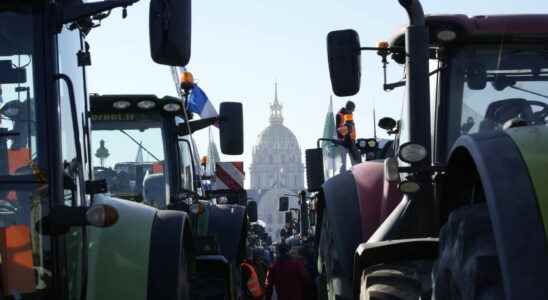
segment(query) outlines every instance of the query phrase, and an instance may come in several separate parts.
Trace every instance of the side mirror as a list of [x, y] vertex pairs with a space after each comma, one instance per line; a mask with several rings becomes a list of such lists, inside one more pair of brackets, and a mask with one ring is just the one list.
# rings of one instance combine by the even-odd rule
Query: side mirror
[[220, 140], [220, 145], [222, 153], [229, 155], [241, 155], [243, 152], [243, 111], [242, 104], [237, 102], [224, 102], [220, 104], [219, 128]]
[[248, 201], [247, 206], [247, 214], [249, 218], [249, 221], [253, 223], [258, 221], [258, 211], [257, 202], [255, 201]]
[[486, 87], [487, 79], [487, 73], [485, 68], [486, 67], [479, 63], [473, 65], [470, 65], [468, 68], [466, 73], [467, 79], [467, 83], [468, 87], [472, 90], [481, 90], [485, 88]]
[[389, 117], [384, 117], [379, 120], [378, 125], [381, 128], [385, 130], [390, 131], [394, 129], [396, 127], [397, 123], [395, 120]]
[[289, 198], [285, 196], [279, 198], [279, 212], [284, 212], [289, 210]]
[[183, 66], [187, 65], [190, 59], [191, 51], [191, 0], [151, 0], [149, 14], [149, 28], [151, 56], [154, 61], [159, 64], [174, 66]]
[[0, 60], [0, 84], [22, 83], [26, 83], [27, 81], [26, 73], [24, 68], [13, 68], [14, 65], [11, 60]]
[[314, 148], [312, 149], [308, 149], [305, 151], [306, 165], [307, 186], [309, 192], [318, 191], [321, 187], [325, 180], [324, 174], [323, 157], [323, 152], [322, 148]]
[[358, 33], [354, 30], [348, 29], [347, 30], [331, 31], [327, 37], [327, 48], [330, 77], [334, 93], [338, 96], [352, 96], [359, 92], [361, 76], [361, 53]]

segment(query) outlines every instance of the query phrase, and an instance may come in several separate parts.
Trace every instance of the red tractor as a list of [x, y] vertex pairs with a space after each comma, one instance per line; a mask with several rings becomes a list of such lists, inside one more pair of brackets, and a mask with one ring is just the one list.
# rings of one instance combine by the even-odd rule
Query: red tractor
[[384, 161], [365, 162], [325, 182], [318, 190], [320, 226], [317, 231], [318, 249], [318, 265], [328, 299], [445, 299], [547, 299], [548, 287], [544, 282], [548, 271], [548, 190], [545, 183], [548, 173], [548, 127], [548, 51], [545, 45], [548, 40], [548, 15], [467, 16], [461, 15], [425, 16], [418, 0], [399, 0], [411, 19], [409, 25], [389, 43], [382, 43], [377, 47], [362, 47], [354, 29], [330, 32], [327, 39], [330, 74], [334, 92], [339, 96], [350, 96], [359, 92], [361, 51], [376, 51], [385, 67], [389, 59], [405, 67], [405, 81], [384, 84], [385, 90], [406, 87], [403, 113], [399, 121], [385, 119], [380, 126], [397, 134], [394, 145], [395, 156]]

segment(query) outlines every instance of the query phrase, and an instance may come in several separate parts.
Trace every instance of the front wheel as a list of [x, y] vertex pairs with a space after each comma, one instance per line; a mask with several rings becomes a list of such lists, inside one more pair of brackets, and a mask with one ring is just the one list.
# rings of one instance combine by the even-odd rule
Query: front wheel
[[432, 261], [409, 261], [400, 263], [388, 264], [382, 264], [365, 270], [361, 278], [360, 289], [360, 300], [409, 300], [430, 299], [431, 295], [431, 282], [430, 277]]
[[460, 208], [451, 213], [447, 222], [443, 227], [440, 233], [439, 246], [440, 255], [433, 272], [433, 287], [435, 299], [454, 300], [460, 299], [479, 300], [504, 299], [502, 280], [494, 237], [486, 203], [481, 203]]

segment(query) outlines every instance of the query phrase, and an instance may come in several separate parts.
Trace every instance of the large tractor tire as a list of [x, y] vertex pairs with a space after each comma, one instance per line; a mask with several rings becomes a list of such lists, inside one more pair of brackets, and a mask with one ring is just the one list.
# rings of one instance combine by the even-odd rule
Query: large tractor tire
[[332, 300], [351, 299], [351, 288], [350, 283], [341, 276], [339, 254], [336, 249], [333, 230], [330, 226], [327, 214], [324, 209], [322, 216], [322, 221], [320, 238], [319, 255], [320, 260], [318, 263], [321, 267], [319, 275], [320, 277], [319, 283], [320, 299], [325, 300]]
[[376, 266], [364, 271], [361, 278], [360, 291], [360, 300], [408, 300], [431, 299], [431, 283], [430, 276], [432, 263], [429, 261], [412, 261], [393, 264], [383, 264]]
[[461, 299], [476, 300], [504, 299], [502, 279], [496, 249], [495, 241], [486, 203], [481, 203], [460, 208], [451, 213], [447, 222], [441, 230], [439, 243], [440, 255], [433, 272], [434, 290], [434, 299], [453, 300]]
[[193, 273], [190, 280], [191, 286], [190, 295], [190, 299], [195, 300], [229, 300], [230, 296], [228, 291], [226, 287], [227, 285], [226, 279], [221, 274], [201, 272], [202, 273]]

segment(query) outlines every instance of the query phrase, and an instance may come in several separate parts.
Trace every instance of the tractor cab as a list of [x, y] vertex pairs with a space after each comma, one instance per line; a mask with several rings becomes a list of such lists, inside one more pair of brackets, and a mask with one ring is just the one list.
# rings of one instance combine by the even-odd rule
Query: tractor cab
[[[356, 239], [347, 244], [355, 251], [352, 260], [341, 259], [353, 276], [346, 278], [350, 284], [342, 292], [355, 298], [372, 297], [380, 290], [387, 291], [386, 297], [399, 298], [432, 296], [437, 299], [450, 299], [455, 297], [474, 298], [490, 295], [496, 298], [521, 299], [525, 290], [527, 298], [543, 298], [548, 291], [539, 279], [545, 276], [548, 265], [546, 242], [547, 198], [542, 180], [546, 178], [548, 130], [546, 126], [548, 114], [548, 53], [545, 45], [548, 38], [548, 15], [500, 15], [469, 17], [465, 15], [424, 15], [420, 0], [398, 1], [409, 15], [409, 25], [390, 42], [380, 42], [377, 47], [361, 47], [357, 32], [351, 29], [330, 32], [327, 37], [329, 66], [332, 86], [336, 96], [350, 96], [358, 93], [361, 75], [361, 51], [374, 51], [379, 55], [384, 77], [383, 87], [387, 92], [402, 86], [406, 89], [401, 118], [396, 127], [395, 158], [385, 160], [382, 179], [397, 184], [397, 189], [403, 196], [384, 221], [356, 248]], [[399, 65], [405, 65], [405, 81], [387, 82], [387, 69], [390, 59]], [[482, 284], [481, 276], [489, 280], [488, 286]], [[405, 285], [403, 281], [416, 283], [415, 287]], [[402, 275], [385, 276], [395, 271]], [[363, 221], [368, 215], [362, 213], [359, 217]]]
[[[169, 203], [176, 202], [177, 190], [184, 190], [190, 193], [197, 191], [193, 181], [194, 173], [194, 167], [192, 153], [187, 139], [176, 134], [176, 118], [181, 118], [182, 114], [180, 101], [175, 98], [160, 99], [153, 95], [91, 95], [90, 102], [93, 142], [91, 153], [95, 156], [97, 163], [94, 168], [95, 177], [105, 179], [109, 188], [109, 193], [122, 198], [134, 201], [147, 203], [159, 208], [166, 208]], [[168, 152], [169, 147], [175, 148], [175, 153]], [[172, 171], [174, 176], [170, 177]]]
[[[22, 1], [7, 0], [0, 3], [0, 299], [121, 299], [188, 298], [184, 277], [187, 271], [183, 235], [188, 222], [184, 213], [164, 212], [106, 195], [107, 186], [94, 179], [90, 153], [89, 106], [86, 72], [91, 63], [91, 51], [85, 37], [115, 10], [124, 18], [136, 0], [101, 1], [65, 0], [45, 0]], [[157, 63], [180, 66], [186, 65], [190, 57], [190, 1], [176, 0], [163, 1], [151, 0], [150, 5], [150, 35], [151, 57]], [[171, 220], [170, 231], [161, 230], [164, 226], [159, 220]], [[170, 261], [159, 270], [153, 266], [166, 259]], [[120, 278], [132, 282], [132, 286], [117, 284]], [[111, 171], [121, 173], [125, 167], [121, 165]], [[130, 178], [129, 188], [139, 187]], [[168, 1], [173, 10], [166, 14]], [[123, 263], [116, 257], [124, 257]]]
[[[436, 109], [431, 111], [435, 148], [433, 154], [435, 162], [444, 163], [458, 137], [471, 134], [487, 134], [516, 127], [545, 125], [548, 117], [548, 70], [547, 49], [542, 44], [548, 37], [546, 16], [539, 15], [485, 16], [469, 17], [462, 15], [426, 16], [426, 23], [429, 29], [430, 73], [431, 107]], [[380, 52], [381, 56], [391, 54], [394, 62], [401, 64], [405, 62], [396, 50], [405, 48], [405, 34], [401, 33], [392, 39], [390, 46], [395, 51]]]
[[[198, 298], [206, 295], [235, 297], [237, 290], [239, 260], [244, 259], [247, 225], [246, 206], [236, 204], [219, 204], [218, 198], [224, 193], [212, 193], [203, 182], [210, 179], [203, 175], [193, 139], [192, 133], [216, 124], [220, 128], [222, 151], [232, 153], [242, 147], [242, 108], [240, 103], [230, 102], [221, 103], [220, 116], [196, 120], [192, 114], [184, 110], [182, 100], [168, 96], [161, 98], [151, 95], [94, 95], [90, 96], [91, 123], [93, 144], [91, 152], [97, 159], [94, 167], [95, 177], [106, 180], [110, 195], [145, 204], [162, 210], [171, 209], [188, 213], [192, 226], [192, 241], [194, 248], [194, 269], [190, 276], [191, 296]], [[210, 282], [209, 290], [205, 289], [206, 282]]]
[[[171, 97], [158, 98], [153, 95], [91, 95], [91, 113], [94, 143], [92, 153], [98, 159], [99, 165], [94, 167], [95, 176], [106, 179], [110, 193], [118, 195], [140, 202], [144, 202], [162, 208], [179, 205], [189, 199], [203, 199], [210, 198], [211, 193], [207, 193], [202, 183], [206, 178], [202, 173], [199, 159], [191, 136], [193, 132], [219, 123], [221, 132], [221, 144], [237, 144], [236, 140], [241, 140], [241, 135], [237, 131], [227, 131], [225, 127], [242, 126], [236, 123], [242, 123], [241, 103], [221, 103], [221, 116], [212, 118], [193, 120], [192, 114], [184, 112], [181, 100]], [[134, 156], [133, 160], [127, 159]], [[233, 113], [239, 109], [239, 113]]]

